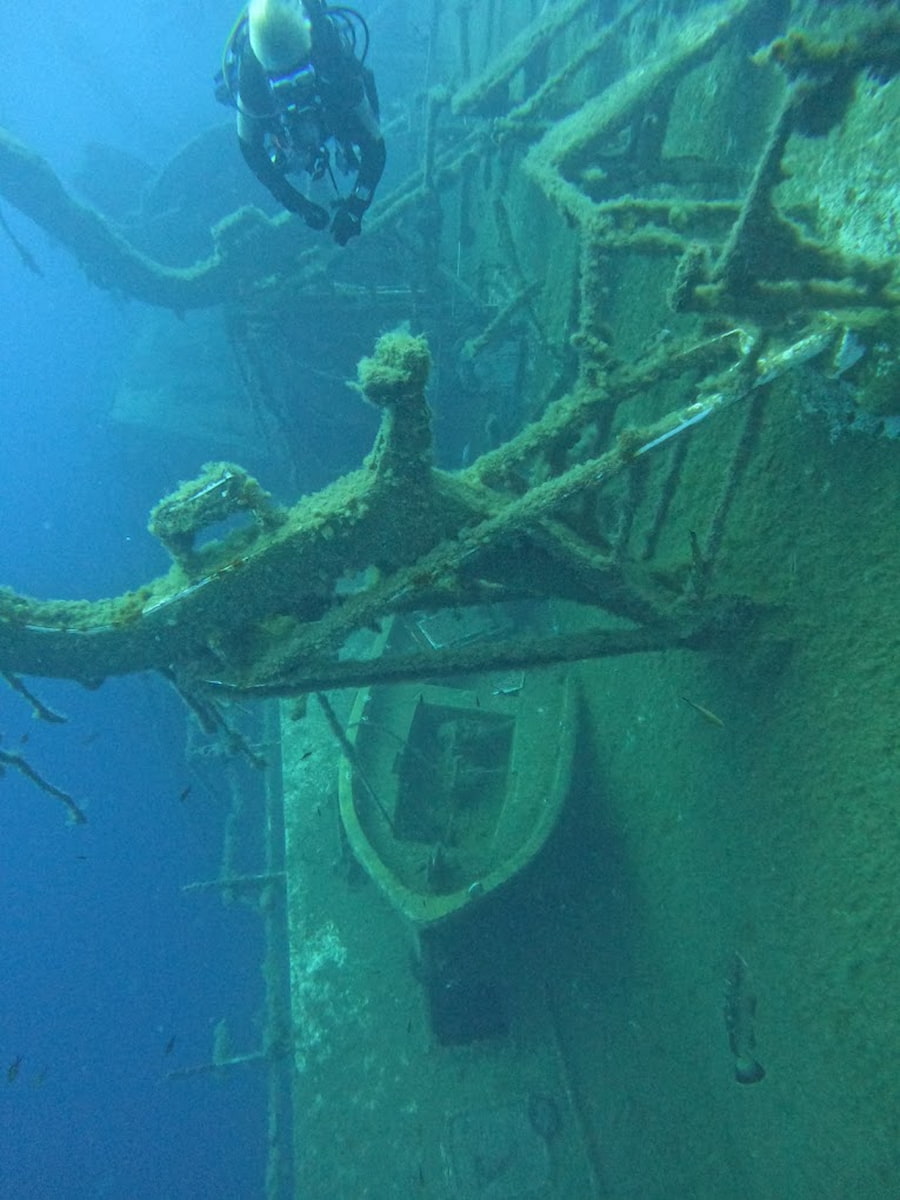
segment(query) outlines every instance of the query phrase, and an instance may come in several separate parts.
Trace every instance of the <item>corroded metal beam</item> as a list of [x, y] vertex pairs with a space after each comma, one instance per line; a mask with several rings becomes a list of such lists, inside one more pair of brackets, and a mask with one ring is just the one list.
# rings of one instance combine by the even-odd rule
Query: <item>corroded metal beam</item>
[[[686, 624], [678, 595], [663, 590], [642, 565], [608, 559], [559, 525], [554, 518], [569, 500], [596, 490], [651, 452], [831, 346], [834, 330], [823, 327], [775, 356], [761, 357], [749, 338], [734, 338], [736, 362], [689, 404], [640, 429], [624, 429], [607, 452], [573, 465], [520, 494], [496, 489], [485, 478], [504, 479], [508, 466], [522, 461], [518, 438], [491, 456], [490, 473], [478, 464], [454, 475], [434, 468], [426, 389], [430, 358], [426, 342], [401, 331], [384, 335], [358, 369], [359, 391], [384, 414], [374, 448], [361, 468], [285, 511], [269, 504], [260, 486], [231, 464], [211, 464], [200, 479], [184, 485], [155, 510], [154, 523], [176, 559], [167, 575], [123, 596], [94, 602], [32, 600], [7, 590], [0, 593], [0, 671], [72, 678], [91, 684], [111, 675], [156, 669], [179, 681], [186, 690], [212, 680], [229, 689], [332, 687], [336, 654], [351, 633], [401, 610], [499, 601], [522, 595], [576, 599], [631, 621], [639, 630], [620, 636], [604, 629], [590, 648], [587, 642], [556, 648], [564, 658], [700, 643], [716, 611], [692, 611]], [[532, 428], [520, 435], [525, 445], [538, 445], [584, 414], [583, 398], [572, 397], [544, 415], [541, 439]], [[247, 512], [252, 518], [223, 540], [196, 546], [194, 536], [212, 521]], [[517, 647], [518, 662], [536, 650]]]

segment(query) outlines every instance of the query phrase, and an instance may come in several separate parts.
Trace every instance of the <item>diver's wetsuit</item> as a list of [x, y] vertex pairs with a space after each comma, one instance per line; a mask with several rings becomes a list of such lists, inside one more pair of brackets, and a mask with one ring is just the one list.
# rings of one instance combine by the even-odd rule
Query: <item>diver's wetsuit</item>
[[339, 205], [331, 225], [334, 238], [341, 245], [360, 232], [360, 222], [383, 172], [386, 152], [378, 121], [378, 98], [373, 74], [355, 56], [336, 24], [321, 5], [307, 6], [312, 26], [311, 62], [316, 76], [309, 95], [298, 105], [280, 105], [266, 72], [253, 52], [245, 26], [234, 49], [239, 56], [238, 93], [238, 133], [241, 150], [251, 170], [282, 206], [303, 217], [309, 226], [322, 230], [329, 222], [329, 213], [293, 187], [286, 176], [291, 171], [304, 170], [317, 178], [329, 167], [324, 143], [333, 138], [349, 166], [358, 169], [354, 189]]

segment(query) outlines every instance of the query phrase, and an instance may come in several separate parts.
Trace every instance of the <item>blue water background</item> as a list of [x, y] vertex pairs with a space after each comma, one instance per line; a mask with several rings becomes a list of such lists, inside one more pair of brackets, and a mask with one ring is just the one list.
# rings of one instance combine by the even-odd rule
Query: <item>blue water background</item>
[[[178, 1082], [165, 1078], [172, 1069], [210, 1060], [214, 1024], [225, 1016], [240, 1051], [259, 1047], [262, 1000], [260, 921], [244, 907], [224, 908], [215, 894], [183, 894], [182, 885], [218, 874], [227, 795], [221, 771], [200, 770], [185, 757], [185, 706], [160, 680], [143, 677], [108, 681], [97, 691], [51, 681], [29, 680], [44, 700], [70, 718], [64, 727], [35, 721], [22, 700], [0, 684], [0, 729], [5, 749], [19, 752], [87, 808], [89, 824], [70, 826], [62, 805], [10, 771], [0, 781], [0, 1196], [27, 1200], [245, 1198], [262, 1195], [266, 1127], [264, 1075], [252, 1069]], [[195, 445], [138, 455], [107, 416], [138, 308], [90, 285], [69, 256], [5, 202], [4, 217], [42, 266], [42, 279], [25, 270], [6, 237], [0, 237], [0, 582], [42, 597], [97, 597], [121, 592], [166, 569], [166, 559], [145, 530], [153, 502], [199, 468]], [[42, 4], [1, 6], [0, 124], [45, 157], [65, 180], [77, 171], [86, 142], [107, 142], [158, 165], [225, 113], [212, 100], [210, 80], [237, 6], [193, 0], [191, 4], [55, 0]]]

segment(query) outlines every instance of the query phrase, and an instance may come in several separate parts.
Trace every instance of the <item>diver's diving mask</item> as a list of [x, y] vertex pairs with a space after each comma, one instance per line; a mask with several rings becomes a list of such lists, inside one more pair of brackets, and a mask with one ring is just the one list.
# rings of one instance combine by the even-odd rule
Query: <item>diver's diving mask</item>
[[269, 85], [278, 110], [282, 112], [287, 112], [303, 108], [309, 104], [315, 92], [316, 82], [316, 72], [312, 63], [308, 62], [280, 75], [269, 75]]

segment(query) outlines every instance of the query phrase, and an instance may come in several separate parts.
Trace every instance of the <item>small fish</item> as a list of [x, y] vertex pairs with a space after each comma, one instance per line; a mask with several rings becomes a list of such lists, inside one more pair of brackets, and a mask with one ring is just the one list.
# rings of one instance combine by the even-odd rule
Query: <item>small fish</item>
[[749, 983], [747, 963], [739, 953], [734, 952], [726, 980], [724, 1003], [724, 1016], [730, 1051], [733, 1055], [735, 1079], [739, 1084], [748, 1085], [761, 1081], [765, 1077], [766, 1071], [756, 1056], [755, 1020], [756, 1014], [756, 997]]
[[21, 1055], [19, 1055], [9, 1064], [7, 1071], [7, 1080], [9, 1084], [15, 1083], [19, 1075], [21, 1066], [23, 1059]]
[[725, 728], [725, 723], [719, 716], [709, 709], [686, 696], [681, 696], [682, 700], [690, 706], [697, 712], [710, 724], [720, 728]]
[[192, 790], [192, 785], [188, 784], [180, 791], [178, 799], [182, 803], [187, 801], [191, 794]]
[[177, 1035], [173, 1034], [166, 1043], [163, 1052], [165, 1057], [166, 1056], [170, 1055], [173, 1051], [175, 1047], [177, 1039]]

